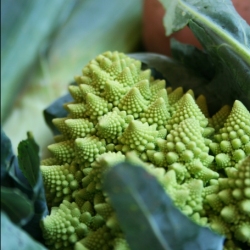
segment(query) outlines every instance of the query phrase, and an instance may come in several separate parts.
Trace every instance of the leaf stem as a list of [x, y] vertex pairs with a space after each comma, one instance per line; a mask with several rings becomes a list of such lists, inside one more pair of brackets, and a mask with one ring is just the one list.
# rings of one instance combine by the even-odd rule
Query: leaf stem
[[250, 67], [250, 50], [243, 44], [242, 44], [232, 37], [229, 33], [224, 30], [222, 30], [220, 26], [213, 22], [209, 21], [207, 17], [199, 12], [193, 10], [193, 9], [189, 4], [185, 3], [182, 1], [179, 2], [180, 6], [185, 12], [189, 12], [193, 18], [192, 22], [196, 22], [203, 23], [212, 30], [213, 30], [215, 34], [216, 34], [224, 40], [228, 42], [228, 43], [235, 52], [241, 56], [247, 63]]

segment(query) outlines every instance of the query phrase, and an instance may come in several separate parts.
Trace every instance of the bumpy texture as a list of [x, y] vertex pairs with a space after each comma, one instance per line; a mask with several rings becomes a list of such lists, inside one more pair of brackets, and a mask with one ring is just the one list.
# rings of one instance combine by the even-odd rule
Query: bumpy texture
[[46, 197], [52, 213], [43, 220], [41, 225], [46, 243], [49, 249], [64, 249], [87, 250], [110, 249], [121, 250], [129, 249], [108, 198], [102, 190], [102, 177], [104, 172], [115, 164], [126, 160], [140, 165], [154, 175], [182, 212], [201, 225], [208, 225], [214, 230], [225, 235], [227, 239], [225, 249], [239, 249], [238, 241], [250, 245], [250, 113], [241, 102], [235, 101], [233, 107], [225, 106], [210, 118], [204, 95], [196, 98], [192, 90], [184, 91], [182, 87], [176, 89], [166, 88], [165, 80], [155, 80], [151, 75], [150, 70], [141, 70], [141, 62], [117, 52], [107, 52], [93, 59], [83, 70], [83, 75], [75, 78], [77, 84], [68, 88], [75, 102], [63, 105], [68, 112], [68, 117], [52, 120], [62, 135], [55, 137], [55, 143], [48, 147], [52, 154], [51, 158], [43, 160], [41, 168], [46, 191]]
[[[247, 242], [250, 246], [250, 156], [249, 156], [235, 166], [237, 167], [229, 167], [225, 169], [226, 177], [220, 178], [209, 187], [208, 186], [209, 190], [214, 189], [214, 191], [206, 195], [205, 202], [214, 210], [213, 214], [210, 218], [210, 223], [211, 227], [227, 236], [228, 239], [232, 239], [234, 236], [238, 241]], [[206, 193], [206, 187], [203, 192]]]

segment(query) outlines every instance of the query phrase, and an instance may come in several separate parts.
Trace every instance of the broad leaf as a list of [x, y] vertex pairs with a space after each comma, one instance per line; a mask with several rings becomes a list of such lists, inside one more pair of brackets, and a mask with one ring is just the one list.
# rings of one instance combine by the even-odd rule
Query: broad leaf
[[2, 211], [1, 212], [1, 249], [4, 250], [12, 250], [16, 249], [21, 250], [46, 250], [47, 248], [37, 242], [24, 231], [19, 227], [12, 223], [6, 214]]
[[104, 188], [110, 198], [117, 215], [119, 223], [132, 250], [148, 249], [161, 250], [165, 249], [168, 250], [218, 250], [222, 249], [224, 238], [214, 233], [207, 228], [199, 226], [190, 220], [175, 207], [170, 199], [155, 178], [144, 170], [143, 168], [126, 163], [122, 163], [110, 169], [107, 173], [104, 179]]
[[196, 74], [199, 74], [209, 81], [213, 80], [212, 79], [215, 75], [215, 70], [214, 65], [210, 62], [209, 55], [198, 49], [194, 46], [186, 44], [181, 43], [176, 40], [172, 37], [170, 41], [171, 48], [171, 52], [174, 59], [175, 59], [180, 63], [187, 68], [189, 68], [196, 72]]
[[[230, 44], [234, 48], [238, 46], [239, 52], [247, 52], [247, 54], [243, 55], [243, 58], [246, 58], [249, 53], [246, 49], [249, 49], [250, 37], [249, 30], [250, 28], [244, 19], [238, 14], [233, 5], [231, 0], [216, 0], [212, 1], [198, 0], [159, 0], [163, 5], [167, 11], [164, 17], [164, 24], [166, 28], [166, 34], [169, 35], [178, 30], [182, 29], [185, 25], [189, 24], [190, 20], [201, 24], [204, 28], [208, 28], [216, 32], [216, 36], [222, 38]], [[250, 60], [248, 57], [247, 61]]]
[[167, 35], [182, 28], [187, 24], [201, 43], [206, 52], [209, 56], [209, 60], [214, 66], [216, 73], [209, 85], [209, 89], [212, 94], [208, 99], [212, 96], [214, 103], [207, 104], [215, 111], [224, 104], [232, 104], [236, 98], [241, 101], [250, 110], [250, 33], [250, 28], [246, 22], [239, 16], [230, 0], [219, 1], [221, 0], [209, 1], [203, 0], [199, 1], [195, 0], [160, 0], [167, 11], [164, 18], [164, 22]]
[[32, 216], [34, 212], [33, 204], [32, 203], [28, 198], [27, 196], [23, 194], [20, 190], [15, 188], [11, 188], [1, 187], [1, 209], [6, 212], [13, 223], [18, 224], [22, 226], [26, 224], [30, 219]]

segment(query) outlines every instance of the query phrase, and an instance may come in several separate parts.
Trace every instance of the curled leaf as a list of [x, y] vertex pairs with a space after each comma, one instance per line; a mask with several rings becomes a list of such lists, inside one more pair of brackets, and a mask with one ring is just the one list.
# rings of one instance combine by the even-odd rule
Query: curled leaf
[[121, 163], [110, 169], [107, 173], [104, 180], [104, 187], [116, 212], [120, 225], [132, 250], [146, 249], [163, 250], [218, 250], [222, 249], [224, 238], [214, 233], [207, 228], [199, 226], [190, 220], [175, 207], [172, 201], [154, 177], [141, 167], [135, 166], [128, 163]]

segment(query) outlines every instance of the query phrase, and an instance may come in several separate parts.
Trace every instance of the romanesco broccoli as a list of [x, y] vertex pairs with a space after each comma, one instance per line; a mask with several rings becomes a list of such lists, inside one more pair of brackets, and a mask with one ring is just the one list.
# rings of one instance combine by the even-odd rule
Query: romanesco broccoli
[[46, 198], [52, 213], [44, 219], [41, 225], [47, 246], [51, 249], [61, 249], [90, 250], [107, 249], [124, 250], [129, 248], [117, 221], [116, 217], [108, 198], [102, 190], [102, 174], [115, 164], [126, 160], [139, 164], [155, 176], [182, 212], [201, 225], [208, 225], [214, 230], [225, 235], [228, 240], [224, 249], [237, 249], [237, 241], [246, 242], [250, 247], [250, 113], [240, 101], [235, 101], [233, 107], [225, 106], [210, 118], [205, 97], [200, 95], [196, 100], [192, 89], [184, 93], [182, 86], [176, 89], [166, 88], [165, 80], [155, 80], [151, 75], [150, 70], [141, 70], [141, 62], [117, 52], [106, 52], [93, 59], [83, 70], [83, 75], [75, 78], [78, 86], [70, 86], [69, 91], [74, 99], [73, 103], [65, 103], [65, 109], [69, 112], [67, 117], [52, 120], [62, 135], [55, 137], [55, 143], [48, 147], [53, 156], [42, 161], [41, 169], [46, 191]]

